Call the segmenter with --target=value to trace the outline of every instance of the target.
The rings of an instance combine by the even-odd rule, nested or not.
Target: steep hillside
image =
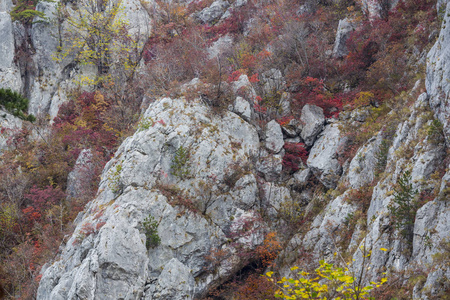
[[[366,291],[376,299],[445,299],[450,291],[450,208],[448,204],[450,197],[450,121],[448,48],[450,7],[445,1],[348,1],[255,1],[139,1],[11,2],[0,0],[0,35],[6,43],[0,49],[0,89],[19,92],[30,99],[28,109],[18,110],[3,98],[0,177],[0,246],[1,250],[0,289],[8,298],[36,299],[274,299],[276,294],[287,297],[294,292],[276,281],[293,277],[292,283],[315,284],[313,273],[323,270],[317,296],[332,299],[352,294],[364,300]]]

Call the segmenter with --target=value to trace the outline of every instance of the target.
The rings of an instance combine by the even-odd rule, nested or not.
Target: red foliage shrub
[[[39,221],[42,215],[54,205],[60,204],[62,200],[64,200],[66,196],[64,192],[62,192],[60,188],[55,188],[51,186],[48,186],[44,188],[38,188],[37,186],[33,186],[30,190],[29,194],[24,195],[29,201],[29,206],[22,211],[27,217],[31,221]]]
[[[289,173],[293,173],[299,170],[299,166],[301,162],[306,163],[308,156],[308,152],[305,148],[305,145],[302,143],[285,143],[284,148],[286,152],[283,158],[282,164],[284,169]]]
[[[324,81],[317,78],[307,77],[298,81],[297,91],[294,95],[294,106],[300,111],[303,106],[307,104],[315,105],[321,107],[324,111],[324,115],[328,118],[332,117],[336,117],[342,109],[343,105],[344,94],[338,93],[334,94],[326,90],[325,87]]]

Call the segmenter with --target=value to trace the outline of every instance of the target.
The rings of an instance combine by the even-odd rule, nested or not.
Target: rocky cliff
[[[409,299],[440,299],[449,292],[450,172],[448,148],[450,141],[449,66],[450,5],[440,0],[437,7],[443,18],[439,36],[430,51],[416,54],[419,59],[426,56],[426,78],[418,79],[415,86],[382,107],[375,102],[333,114],[314,104],[303,105],[300,114],[286,122],[263,117],[256,96],[259,92],[270,96],[274,90],[284,91],[275,105],[281,117],[289,115],[295,88],[287,89],[283,71],[273,68],[260,75],[262,91],[256,92],[249,76],[241,75],[222,84],[235,93],[227,108],[219,110],[206,95],[195,90],[194,97],[186,91],[200,83],[198,78],[183,86],[178,94],[159,98],[148,105],[133,135],[125,139],[103,170],[97,193],[75,220],[73,234],[65,239],[55,260],[43,267],[36,299],[201,299],[239,274],[245,274],[262,260],[257,254],[266,246],[269,233],[275,233],[280,247],[272,269],[280,276],[292,276],[292,265],[314,268],[319,259],[353,261],[350,267],[365,283],[386,276],[396,288],[405,287],[405,297]],[[55,117],[61,104],[67,100],[66,92],[76,84],[74,79],[84,74],[97,71],[82,65],[70,56],[60,61],[52,59],[59,46],[58,35],[69,26],[57,17],[58,2],[40,2],[36,8],[48,17],[26,29],[18,22],[12,22],[10,14],[12,3],[0,0],[0,85],[22,92],[30,98],[30,113]],[[149,11],[144,2],[125,1],[122,17],[128,20],[139,51],[143,50],[151,28]],[[218,0],[198,11],[192,18],[208,26],[226,20],[234,11],[246,6],[248,1],[226,1]],[[67,196],[76,198],[90,167],[91,150],[84,149],[67,179]],[[345,18],[339,22],[334,47],[327,56],[342,59],[348,54],[347,41],[359,24]],[[363,8],[372,22],[395,7],[397,1],[363,1]],[[225,55],[234,41],[229,34],[211,44],[208,54],[214,57]],[[307,155],[288,170],[290,149],[299,143]],[[22,123],[5,112],[2,128],[20,127]],[[359,131],[369,135],[361,145],[352,142]],[[309,13],[314,5],[309,1],[301,8]],[[32,51],[19,52],[26,43],[32,45]],[[250,21],[243,30],[249,35],[253,29]],[[378,115],[383,115],[383,122],[376,123]],[[315,30],[301,28],[301,34]],[[26,62],[20,62],[19,54],[27,58]],[[401,199],[407,199],[407,206],[401,206]],[[0,140],[0,149],[5,147],[5,140]]]

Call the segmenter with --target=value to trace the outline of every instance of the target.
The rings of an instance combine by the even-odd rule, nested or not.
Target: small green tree
[[[189,160],[190,158],[190,154],[188,149],[182,146],[180,146],[176,151],[171,166],[171,174],[180,178],[180,179],[184,179],[190,175],[190,164]]]
[[[4,109],[13,115],[23,120],[29,121],[31,122],[35,121],[35,117],[31,114],[27,114],[29,100],[21,95],[20,93],[13,91],[9,89],[0,88],[0,108]]]
[[[38,17],[42,19],[47,19],[44,13],[40,11],[35,11],[36,7],[39,2],[52,2],[52,0],[33,0],[29,1],[25,0],[18,0],[15,4],[10,13],[11,17],[13,21],[18,21],[27,27],[31,27],[33,22],[34,18]]]
[[[414,189],[411,182],[411,175],[410,171],[406,171],[401,174],[399,180],[398,178],[397,186],[394,191],[394,197],[393,201],[389,204],[388,209],[393,219],[395,228],[399,230],[405,240],[411,243],[413,238],[413,232],[416,213],[418,209],[419,204],[415,197],[418,191]]]
[[[153,248],[159,245],[161,241],[157,231],[158,226],[158,222],[155,220],[153,216],[147,216],[149,217],[145,218],[142,224],[145,232],[146,238],[146,245],[147,249]]]

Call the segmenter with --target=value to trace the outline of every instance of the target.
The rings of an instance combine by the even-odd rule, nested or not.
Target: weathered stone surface
[[[208,55],[210,59],[213,59],[217,57],[220,57],[223,52],[231,48],[233,44],[233,40],[232,36],[231,36],[227,34],[227,35],[222,36],[215,41],[208,49]]]
[[[216,0],[216,1],[212,3],[209,7],[205,8],[196,15],[197,18],[203,23],[211,23],[216,20],[220,18],[225,12],[226,10],[230,5],[228,1],[222,0]]]
[[[251,173],[236,180],[233,187],[227,178],[231,165],[238,161],[237,166],[248,164],[250,159],[259,149],[259,138],[255,129],[235,114],[227,112],[221,117],[209,115],[207,107],[197,104],[187,104],[181,99],[174,100],[166,98],[153,103],[143,117],[155,122],[154,126],[143,128],[124,141],[114,157],[105,167],[97,197],[88,204],[73,234],[60,255],[60,260],[45,270],[37,296],[38,299],[71,299],[79,294],[88,299],[183,299],[199,298],[208,287],[224,280],[245,262],[236,253],[236,248],[226,241],[237,238],[236,242],[251,250],[263,241],[263,224],[254,223],[255,228],[250,235],[235,234],[245,223],[259,222],[251,210],[259,208],[257,181]],[[142,222],[151,215],[158,223],[158,233],[162,244],[146,250],[146,233]],[[181,145],[190,152],[185,177],[174,176],[173,157]],[[230,256],[217,266],[210,265],[205,256],[215,249],[222,249]],[[162,194],[166,189],[171,189],[187,200],[186,204],[177,204]],[[204,273],[205,268],[212,268],[210,273]]]
[[[0,10],[0,77],[0,88],[9,88],[15,91],[20,92],[21,88],[21,77],[19,71],[13,62],[15,52],[14,41],[13,28],[11,18],[9,12]],[[7,4],[5,1],[4,3],[5,7]]]
[[[349,183],[352,188],[359,188],[363,186],[368,184],[373,181],[376,170],[379,157],[377,156],[379,152],[379,148],[383,138],[381,134],[379,134],[370,140],[362,147],[358,151],[355,156],[352,160],[349,166],[348,176]]]
[[[60,105],[67,99],[66,90],[59,87],[61,82],[68,79],[70,71],[74,66],[72,66],[73,58],[74,57],[70,56],[60,63],[53,59],[59,45],[58,36],[59,36],[56,13],[58,3],[54,2],[39,2],[35,9],[44,13],[47,19],[43,19],[33,24],[31,31],[31,38],[35,49],[35,53],[32,57],[35,68],[39,70],[38,74],[32,74],[29,79],[30,99],[29,108],[29,112],[36,116],[52,112],[51,118],[55,117]],[[53,101],[53,108],[51,108]]]
[[[283,90],[285,86],[285,82],[283,77],[281,71],[277,69],[271,69],[261,74],[261,81],[263,85],[264,91],[269,95],[273,95],[277,92]]]
[[[68,174],[67,183],[66,193],[69,199],[75,199],[83,196],[85,191],[88,190],[92,180],[93,180],[93,168],[94,168],[92,160],[93,156],[90,149],[83,149],[80,153],[77,159],[73,170]]]
[[[437,118],[444,125],[444,131],[447,140],[447,144],[450,143],[450,118],[448,117],[450,114],[450,83],[447,78],[450,78],[450,27],[447,25],[450,21],[450,4],[447,4],[446,12],[444,15],[443,25],[440,32],[438,39],[428,54],[427,59],[426,84],[427,93],[430,95],[429,102],[430,106],[433,110]]]
[[[247,75],[243,74],[245,75],[241,75],[237,81],[233,82],[233,83],[232,87],[234,92],[236,93],[239,91],[243,91],[247,93],[254,101],[256,101],[255,97],[257,95],[252,85],[249,80]]]
[[[0,12],[9,12],[11,9],[13,5],[11,0],[0,0]]]
[[[312,175],[312,172],[310,168],[307,168],[294,173],[293,177],[297,186],[301,186],[301,187],[305,186],[308,182]]]
[[[301,132],[303,127],[301,123],[297,120],[296,119],[292,119],[286,124],[282,126],[282,130],[284,134],[291,138],[296,138]]]
[[[346,42],[351,32],[355,30],[355,25],[349,20],[346,18],[344,19],[339,21],[335,42],[333,50],[333,56],[339,58],[343,57],[347,54],[348,50],[347,52]]]
[[[303,243],[306,248],[314,253],[318,257],[327,256],[334,252],[337,243],[339,243],[341,238],[337,231],[345,221],[352,217],[353,213],[357,210],[357,207],[345,201],[347,194],[347,192],[340,196],[339,196],[330,203],[327,206],[319,216],[315,218],[311,226],[311,230],[306,234]]]
[[[232,12],[247,4],[248,0],[235,0],[222,16],[221,19],[222,20],[224,20],[228,18],[232,15]]]
[[[0,110],[0,131],[1,129],[0,138],[0,153],[5,149],[8,147],[7,144],[8,137],[16,130],[22,128],[22,120],[2,110]]]
[[[286,92],[284,92],[281,94],[280,105],[279,103],[279,108],[278,110],[281,116],[287,116],[291,114],[291,97],[290,93]]]
[[[14,57],[14,38],[12,28],[12,22],[9,13],[5,12],[0,12],[0,37],[2,42],[0,48],[0,69],[6,68],[10,68],[12,65]]]
[[[399,0],[393,0],[388,2],[384,2],[377,0],[362,0],[362,9],[364,13],[367,13],[368,17],[372,20],[379,19],[382,15],[382,13],[387,13],[387,11],[382,11],[385,10],[390,10],[396,7],[397,4]]]
[[[323,129],[325,121],[325,118],[323,113],[323,109],[317,106],[311,105],[305,105],[302,110],[301,117],[301,121],[304,125],[301,134],[301,136],[307,146],[312,146],[315,140],[318,135]]]
[[[142,6],[142,2],[135,0],[125,0],[121,2],[122,11],[118,14],[116,18],[120,19],[127,20],[128,24],[127,28],[128,30],[128,34],[137,42],[138,52],[142,48],[144,44],[147,40],[151,32],[151,27],[152,21],[146,9]],[[146,3],[144,4],[150,7],[155,5],[154,0],[144,2]]]
[[[274,181],[280,178],[282,170],[282,155],[278,154],[272,154],[268,153],[265,149],[261,149],[259,153],[259,160],[257,161],[256,168],[257,171],[262,173],[267,181]]]
[[[275,153],[276,153],[280,152],[283,147],[284,143],[282,130],[280,125],[275,120],[271,120],[266,126],[265,131],[265,145],[267,149]]]
[[[338,161],[338,157],[337,153],[340,139],[340,132],[337,124],[334,124],[327,126],[314,145],[311,149],[307,162],[308,167],[312,170],[315,176],[328,188],[334,188],[341,175],[342,168]]]
[[[243,118],[244,120],[249,121],[251,120],[252,111],[250,105],[250,103],[241,97],[238,96],[235,101],[233,109],[233,113],[234,112]]]
[[[443,145],[438,145],[432,146],[433,143],[428,141],[426,138],[422,143],[418,144],[415,148],[415,153],[413,157],[414,164],[412,168],[411,175],[411,179],[415,186],[419,185],[423,182],[429,179],[431,174],[433,173],[442,162],[442,161],[445,156],[445,151]]]

